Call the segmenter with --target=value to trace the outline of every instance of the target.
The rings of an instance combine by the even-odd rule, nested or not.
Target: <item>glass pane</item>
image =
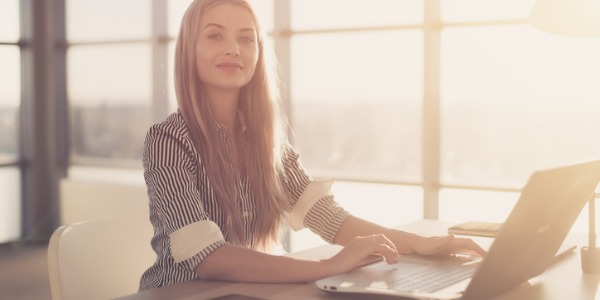
[[[421,23],[423,14],[423,1],[415,0],[406,1],[386,0],[291,0],[291,26],[292,30],[304,30],[330,28],[351,27],[380,26],[401,25]]]
[[[151,48],[147,45],[135,45],[103,46],[83,46],[71,47],[68,53],[68,81],[70,101],[72,110],[73,146],[73,153],[77,156],[130,159],[139,160],[143,141],[147,129],[150,124],[151,84]]]
[[[177,37],[179,32],[180,27],[183,16],[188,7],[194,0],[169,0],[167,3],[168,17],[167,15],[168,29],[169,36],[173,37]]]
[[[169,43],[168,50],[168,65],[167,70],[168,74],[167,79],[168,80],[167,85],[167,92],[169,103],[169,108],[171,112],[176,111],[178,106],[176,95],[174,88],[174,58],[176,43],[175,41]]]
[[[19,107],[7,107],[0,104],[0,135],[3,139],[0,139],[0,163],[12,163],[18,161],[19,148],[18,141]]]
[[[422,36],[419,31],[403,31],[369,32],[334,34],[304,35],[292,37],[291,79],[293,136],[297,149],[302,155],[303,161],[309,169],[342,178],[349,176],[353,178],[420,180],[421,148],[422,70]]]
[[[519,197],[521,193],[467,190],[450,189],[441,189],[439,196],[439,220],[456,223],[471,221],[504,222],[508,216]]]
[[[393,227],[406,223],[422,219],[423,217],[423,192],[421,187],[384,184],[377,184],[336,181],[332,188],[336,201],[343,207],[354,215],[384,226]]]
[[[66,0],[66,25],[67,37],[70,42],[132,39],[149,38],[151,33],[151,0],[104,0],[100,1],[80,0]]]
[[[4,243],[20,239],[21,235],[21,191],[20,171],[16,168],[0,168],[0,243]]]
[[[20,79],[21,75],[20,68],[20,54],[18,46],[0,46],[0,72],[0,91],[0,105],[4,107],[15,107],[19,105],[20,101],[20,95],[21,91],[20,86]]]
[[[359,217],[384,226],[393,227],[414,221],[422,219],[423,213],[423,207],[422,203],[423,195],[421,187],[393,185],[336,181],[332,187],[332,191],[337,202],[352,214]],[[300,231],[291,233],[291,251],[294,252],[317,246],[326,243],[321,239],[306,228]]]
[[[580,213],[577,220],[576,220],[571,229],[571,232],[588,234],[589,230],[589,206],[590,205],[586,204]],[[598,204],[600,200],[598,196],[600,193],[600,184],[596,188],[596,189],[595,210],[594,209],[595,215],[595,224],[598,224],[598,220],[600,220],[600,212],[598,208]],[[596,226],[596,233],[598,230],[598,226]]]
[[[492,185],[521,186],[534,170],[596,158],[600,152],[600,141],[597,137],[600,130],[600,89],[598,85],[600,78],[600,39],[587,39],[565,38],[543,33],[527,26],[501,26],[497,27],[450,29],[443,32],[442,41],[442,142],[442,180],[447,182]]]
[[[139,162],[140,166],[139,168],[117,168],[113,167],[109,168],[103,167],[84,165],[79,165],[71,164],[67,171],[69,179],[94,182],[101,182],[114,183],[143,186],[145,185],[142,163],[140,158]]]
[[[442,189],[440,193],[440,220],[451,223],[458,223],[470,221],[504,222],[509,215],[518,200],[520,193],[499,192],[447,189]],[[572,227],[570,232],[583,233],[588,233],[588,219],[589,213],[587,204],[582,210],[579,216]],[[596,211],[596,220],[600,219],[600,212]]]
[[[147,44],[126,44],[119,45],[71,46],[68,52],[68,84],[71,103],[89,105],[135,103],[146,104],[151,102],[151,46]]]
[[[140,105],[98,106],[82,106],[72,105],[72,148],[74,157],[99,158],[104,158],[139,161],[141,158],[143,144],[146,132],[151,124],[151,112],[149,107]]]
[[[441,0],[441,13],[443,21],[479,21],[488,20],[511,19],[527,19],[536,0],[462,0],[458,1],[454,0]]]
[[[267,0],[249,0],[256,14],[263,31],[266,33],[272,32],[274,27],[274,1],[278,1],[276,0],[271,1]]]
[[[20,68],[20,55],[18,47],[14,46],[0,46],[0,76],[0,105],[0,137],[0,161],[7,162],[16,160],[18,155],[18,122],[21,88],[20,79],[21,75]]]
[[[190,4],[194,0],[170,0],[168,3],[168,32],[171,37],[177,37],[180,27],[182,17]],[[273,1],[257,0],[249,0],[258,18],[263,30],[267,33],[273,30],[274,17],[273,8]]]
[[[20,33],[19,20],[20,11],[19,6],[19,0],[2,0],[0,3],[0,41],[9,42],[16,42],[19,38]]]

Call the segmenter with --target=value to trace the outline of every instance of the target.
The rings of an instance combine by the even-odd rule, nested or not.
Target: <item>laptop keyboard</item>
[[[388,282],[388,286],[393,289],[397,290],[419,292],[428,293],[437,291],[450,285],[471,277],[479,264],[478,262],[468,258],[457,256],[454,256],[442,259],[423,268],[416,270],[405,272],[400,276],[396,277],[392,282]]]

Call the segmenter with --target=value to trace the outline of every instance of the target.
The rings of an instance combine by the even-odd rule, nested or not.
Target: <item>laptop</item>
[[[318,288],[329,292],[392,295],[420,299],[488,299],[507,291],[543,273],[555,260],[556,255],[570,229],[588,200],[593,197],[596,187],[600,181],[600,160],[534,172],[525,185],[517,202],[493,241],[485,257],[476,258],[468,255],[445,256],[441,262],[439,257],[408,255],[401,256],[399,262],[394,264],[379,262],[359,268],[347,273],[335,275],[315,282]]]

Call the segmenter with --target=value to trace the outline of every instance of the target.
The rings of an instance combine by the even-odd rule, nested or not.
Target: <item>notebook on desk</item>
[[[400,261],[394,265],[380,262],[363,267],[350,272],[329,277],[315,282],[317,287],[330,292],[393,295],[421,299],[487,299],[509,290],[543,273],[553,262],[567,234],[584,206],[593,195],[600,178],[600,161],[588,162],[535,172],[529,179],[522,191],[519,199],[498,233],[484,258],[476,258],[468,255],[462,256],[439,258],[410,255],[402,256]]]

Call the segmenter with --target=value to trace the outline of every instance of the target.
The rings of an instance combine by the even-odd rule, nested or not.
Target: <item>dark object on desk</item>
[[[238,294],[229,294],[228,295],[220,296],[215,298],[211,298],[208,300],[265,300],[264,298],[260,298]]]
[[[467,222],[461,223],[448,228],[448,233],[453,234],[465,235],[474,236],[491,237],[495,237],[497,233],[500,229],[503,223],[472,221]]]
[[[592,274],[596,274],[600,273],[600,249],[596,248],[582,247],[581,250],[581,258],[582,268],[583,272]]]
[[[596,247],[595,216],[595,192],[592,194],[588,204],[589,208],[589,247],[581,247],[581,258],[582,268],[583,272],[587,273],[596,274],[600,273],[600,249]]]

